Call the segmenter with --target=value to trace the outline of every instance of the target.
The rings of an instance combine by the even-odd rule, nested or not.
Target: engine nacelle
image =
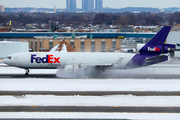
[[[137,51],[141,53],[152,53],[156,54],[167,53],[171,52],[171,50],[175,48],[175,45],[168,44],[156,45],[149,45],[145,44],[147,45],[143,44],[137,44]]]

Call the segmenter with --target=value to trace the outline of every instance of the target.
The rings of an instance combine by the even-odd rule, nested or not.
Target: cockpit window
[[[8,56],[7,59],[11,59],[11,56]]]

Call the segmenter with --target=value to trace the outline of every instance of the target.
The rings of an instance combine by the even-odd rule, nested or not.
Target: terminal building
[[[74,38],[76,39],[68,38],[60,38],[55,39],[52,37],[45,37],[41,36],[43,37],[36,37],[33,39],[27,39],[29,38],[23,39],[19,39],[20,42],[28,42],[30,50],[34,52],[39,51],[48,51],[58,44],[62,41],[64,41],[71,45],[72,46],[78,51],[76,52],[105,52],[120,51],[121,49],[121,41],[118,39],[109,39],[111,38],[106,39],[102,38],[104,39],[99,38],[95,39],[85,38]]]
[[[30,51],[36,52],[37,51],[48,51],[62,41],[65,41],[76,49],[76,51],[81,52],[108,52],[121,51],[121,40],[126,37],[145,38],[151,38],[153,37],[155,33],[146,33],[148,34],[142,33],[143,34],[137,33],[111,33],[92,33],[94,32],[87,33],[83,32],[79,33],[71,33],[51,32],[28,32],[30,33],[24,32],[6,32],[4,33],[0,33],[0,40],[3,41],[13,41],[28,42]],[[72,36],[73,35],[76,37],[72,38]]]

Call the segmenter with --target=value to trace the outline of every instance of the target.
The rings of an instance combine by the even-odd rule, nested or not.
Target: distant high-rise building
[[[56,13],[56,6],[54,6],[54,13]]]
[[[69,10],[70,8],[70,1],[72,0],[66,0],[66,9]]]
[[[96,11],[103,11],[103,0],[96,0],[95,7]]]
[[[4,5],[1,5],[0,3],[0,12],[4,12]]]
[[[72,12],[76,12],[76,0],[66,0],[66,8],[67,10]]]
[[[85,11],[86,9],[86,0],[82,0],[82,11]]]
[[[94,0],[82,0],[82,10],[86,12],[94,11]]]

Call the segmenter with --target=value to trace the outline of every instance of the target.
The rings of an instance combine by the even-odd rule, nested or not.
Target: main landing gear
[[[28,76],[29,73],[29,69],[25,69],[26,71],[25,76]]]

